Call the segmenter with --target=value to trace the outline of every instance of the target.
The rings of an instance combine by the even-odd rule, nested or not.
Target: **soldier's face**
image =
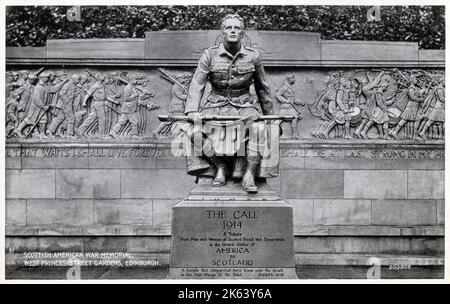
[[[224,24],[223,32],[224,40],[227,42],[238,42],[242,39],[243,33],[242,23],[237,19],[227,19]]]

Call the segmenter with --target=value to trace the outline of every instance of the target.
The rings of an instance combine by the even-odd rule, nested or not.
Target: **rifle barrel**
[[[206,116],[202,116],[201,119],[203,121],[228,121],[239,120],[249,118],[242,116],[220,116],[208,115]],[[296,115],[261,115],[255,120],[257,121],[280,120],[286,121],[290,121],[296,118]],[[180,121],[193,122],[188,116],[179,115],[175,116],[167,115],[158,115],[158,119],[162,122]]]

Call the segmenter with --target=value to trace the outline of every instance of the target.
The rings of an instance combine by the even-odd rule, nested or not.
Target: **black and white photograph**
[[[380,281],[396,279],[408,281],[445,281],[445,125],[445,3],[405,5],[368,3],[347,5],[275,4],[191,4],[98,2],[98,6],[66,2],[64,6],[7,2],[3,5],[4,69],[3,144],[4,158],[4,277],[4,281],[108,281],[139,280],[189,282],[279,282],[300,283],[310,280]]]

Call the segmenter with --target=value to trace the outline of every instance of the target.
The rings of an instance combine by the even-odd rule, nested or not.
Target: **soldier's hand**
[[[188,118],[194,121],[197,121],[201,119],[201,113],[197,112],[191,112],[187,114]]]
[[[257,114],[253,114],[249,116],[249,120],[254,121],[256,121],[259,117],[261,115]]]

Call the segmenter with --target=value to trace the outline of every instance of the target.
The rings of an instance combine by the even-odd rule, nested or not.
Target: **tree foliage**
[[[66,17],[68,6],[11,6],[7,8],[6,46],[44,46],[47,39],[62,39],[75,38],[79,39],[100,38],[143,38],[145,31],[209,29],[219,29],[221,17],[229,13],[238,13],[246,20],[246,25],[262,30],[321,32],[322,39],[373,40],[418,42],[420,48],[431,49],[445,49],[445,22],[443,6],[381,6],[381,21],[368,22],[366,16],[369,6],[94,6],[83,6],[81,12],[82,22],[69,22]]]

